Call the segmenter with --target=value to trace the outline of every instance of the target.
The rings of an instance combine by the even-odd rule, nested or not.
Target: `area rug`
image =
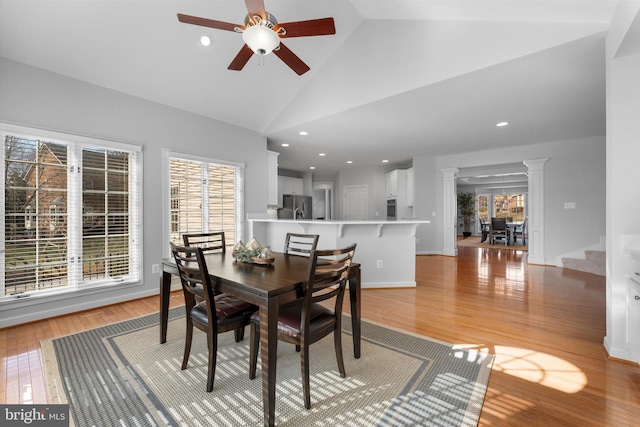
[[[184,307],[171,309],[167,343],[159,344],[158,315],[150,315],[68,336],[42,342],[43,355],[50,403],[69,403],[74,426],[261,426],[263,422],[261,376],[248,380],[248,339],[235,344],[232,332],[219,335],[219,347],[214,388],[211,393],[206,393],[207,355],[205,334],[194,329],[194,341],[188,368],[180,370],[184,343]],[[339,377],[331,335],[312,345],[310,352],[312,408],[305,411],[302,398],[299,357],[292,345],[280,342],[278,347],[276,405],[276,426],[476,426],[481,412],[493,359],[491,355],[385,327],[369,322],[362,322],[362,358],[354,359],[350,331],[350,320],[345,318],[343,342],[347,378]]]
[[[492,245],[486,240],[482,243],[480,242],[481,238],[480,236],[471,236],[466,238],[460,237],[457,238],[457,246],[462,247],[472,247],[488,249],[514,250],[521,251],[528,251],[528,245],[522,245],[520,238],[514,244],[513,242],[509,245],[505,246],[503,242],[497,243]]]

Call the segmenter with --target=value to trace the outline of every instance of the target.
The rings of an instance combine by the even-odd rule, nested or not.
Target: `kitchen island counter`
[[[416,230],[418,226],[429,224],[427,220],[409,220],[387,221],[380,220],[366,221],[340,221],[249,218],[249,235],[254,237],[265,246],[269,246],[274,250],[279,251],[283,250],[286,233],[319,234],[318,249],[329,249],[343,247],[353,243],[357,243],[354,261],[361,264],[362,288],[415,287]]]

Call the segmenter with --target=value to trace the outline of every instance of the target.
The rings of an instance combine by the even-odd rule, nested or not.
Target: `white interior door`
[[[344,187],[343,191],[344,197],[344,220],[366,220],[368,196],[367,185],[361,186],[352,186]]]

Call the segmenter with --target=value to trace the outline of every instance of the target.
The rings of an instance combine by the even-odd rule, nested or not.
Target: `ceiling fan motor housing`
[[[280,41],[278,34],[273,29],[277,22],[276,18],[265,10],[265,20],[259,15],[247,15],[245,19],[245,29],[243,33],[243,40],[255,53],[261,56],[268,54],[279,47]]]

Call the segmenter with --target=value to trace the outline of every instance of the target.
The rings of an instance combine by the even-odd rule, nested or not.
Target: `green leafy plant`
[[[467,236],[471,235],[471,225],[475,218],[476,208],[476,194],[473,192],[462,192],[457,194],[457,198],[458,210],[463,221],[461,225],[463,225],[463,234]]]
[[[260,257],[262,252],[262,248],[255,249],[246,247],[241,247],[243,248],[238,248],[235,252],[236,260],[240,262],[251,262],[252,258]]]

